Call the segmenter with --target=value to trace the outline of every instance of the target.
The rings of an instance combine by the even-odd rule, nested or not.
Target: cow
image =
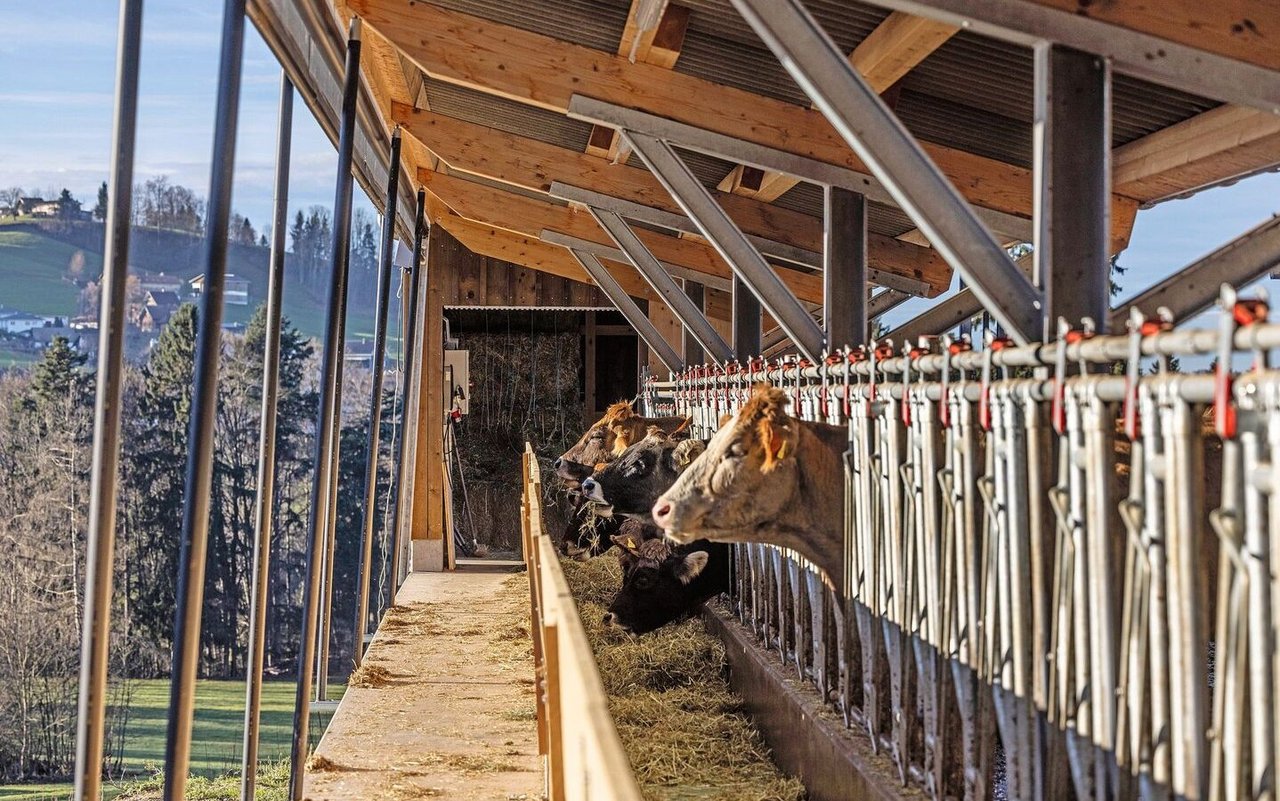
[[[654,424],[672,432],[684,422],[686,418],[676,417],[649,418],[638,415],[633,411],[629,402],[621,401],[609,406],[604,416],[589,428],[575,444],[553,463],[553,469],[571,490],[576,488],[579,483],[590,475],[596,466],[610,461],[633,443],[643,438],[649,426]]]
[[[661,530],[636,518],[629,518],[613,538],[623,572],[623,584],[613,598],[603,619],[605,625],[636,635],[647,633],[692,614],[704,601],[730,590],[730,565],[729,546],[722,543],[699,541],[678,545],[663,539]]]
[[[629,447],[614,460],[595,472],[580,485],[584,497],[597,506],[597,514],[606,515],[643,516],[647,519],[654,503],[661,494],[670,487],[684,470],[706,447],[702,440],[679,439],[656,426],[650,426],[645,437]]]
[[[722,425],[705,450],[657,500],[652,509],[653,520],[671,540],[683,544],[703,539],[719,542],[763,542],[794,549],[819,568],[830,586],[840,592],[843,579],[843,509],[844,486],[842,455],[848,445],[846,428],[797,420],[784,411],[788,401],[785,391],[762,384],[756,386],[750,399],[735,416]]]

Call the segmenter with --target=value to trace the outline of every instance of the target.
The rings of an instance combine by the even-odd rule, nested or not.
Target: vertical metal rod
[[[867,227],[866,202],[863,195],[843,189],[827,186],[824,193],[824,297],[824,324],[827,351],[864,344],[867,336]]]
[[[165,747],[164,799],[178,801],[184,798],[189,763],[196,675],[199,661],[201,624],[210,509],[220,344],[236,137],[238,119],[246,0],[225,0],[206,237],[205,285],[200,310],[184,492],[184,505],[179,556],[167,735]]]
[[[394,526],[392,552],[390,556],[391,588],[389,592],[388,605],[394,603],[395,592],[398,588],[404,530],[409,521],[407,515],[408,497],[408,482],[405,477],[411,469],[407,461],[411,451],[406,445],[411,433],[407,425],[409,404],[419,358],[416,352],[418,333],[418,309],[422,285],[424,236],[427,230],[425,216],[425,190],[418,189],[412,263],[409,269],[410,275],[404,363],[402,367],[403,382],[401,420],[401,437],[397,446],[396,511],[397,520]]]
[[[387,326],[390,301],[392,264],[400,166],[401,134],[397,126],[392,138],[386,201],[383,216],[380,267],[377,299],[368,438],[366,448],[364,515],[358,577],[356,626],[353,659],[357,668],[362,662],[367,624],[368,600],[376,503],[377,478]]]
[[[732,305],[732,333],[734,357],[740,362],[745,363],[748,359],[761,355],[761,309],[759,301],[743,281],[735,275],[732,287],[731,301]]]
[[[702,364],[706,359],[705,352],[697,340],[686,327],[683,338],[683,356],[686,364]],[[697,310],[705,314],[705,287],[702,283],[686,279],[684,279],[684,291]]]
[[[337,368],[334,378],[334,409],[329,433],[330,449],[329,477],[324,528],[324,545],[322,567],[322,590],[319,623],[315,697],[317,701],[327,701],[329,655],[332,636],[333,579],[335,570],[337,527],[338,488],[340,481],[341,417],[343,377],[345,365],[345,343],[347,295],[344,291],[339,327]]]
[[[1106,59],[1045,42],[1035,48],[1034,198],[1036,231],[1034,276],[1046,299],[1042,336],[1045,342],[1057,337],[1056,321],[1061,316],[1076,326],[1082,317],[1092,317],[1104,334],[1109,314],[1110,198],[1110,67]]]
[[[303,591],[301,639],[296,689],[290,773],[290,799],[301,801],[307,752],[312,672],[315,659],[320,592],[320,550],[325,544],[324,514],[331,477],[331,443],[325,434],[332,429],[339,408],[336,387],[341,355],[341,331],[347,286],[348,248],[352,175],[352,156],[355,132],[356,103],[359,89],[360,39],[360,17],[354,17],[351,24],[346,57],[344,89],[339,130],[337,182],[335,196],[333,266],[327,300],[326,333],[323,348],[321,390],[313,464],[314,474],[311,494],[306,556],[306,580]]]
[[[140,52],[143,0],[120,0],[120,13],[110,191],[100,309],[99,345],[85,590],[78,705],[75,799],[81,801],[100,798],[108,672],[118,474],[125,319],[127,308],[127,281]]]
[[[274,499],[276,428],[285,254],[285,239],[288,222],[288,188],[290,167],[293,101],[294,89],[288,77],[282,73],[278,117],[278,133],[266,330],[264,352],[261,417],[252,584],[250,601],[245,712],[242,756],[241,801],[251,801],[255,796],[269,576]]]

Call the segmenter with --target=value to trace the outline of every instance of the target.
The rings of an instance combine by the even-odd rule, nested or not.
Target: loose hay
[[[584,562],[562,560],[562,565],[596,657],[613,716],[627,754],[645,797],[653,801],[742,801],[798,801],[807,795],[801,782],[783,775],[770,759],[770,751],[727,683],[724,647],[696,618],[674,624],[637,638],[604,628],[603,612],[622,581],[618,562],[608,556]]]
[[[351,673],[348,679],[348,685],[352,687],[377,689],[385,687],[389,684],[392,676],[388,670],[380,665],[371,663],[367,660]]]

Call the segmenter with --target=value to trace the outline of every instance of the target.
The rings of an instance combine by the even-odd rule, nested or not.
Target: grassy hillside
[[[193,774],[209,777],[239,770],[241,749],[245,684],[238,681],[201,681],[197,684],[191,770]],[[132,700],[126,740],[125,769],[132,775],[145,775],[163,764],[169,685],[167,680],[136,681],[137,689]],[[293,682],[279,681],[266,684],[263,692],[259,759],[263,763],[274,763],[288,756],[291,742],[294,690]],[[64,799],[70,796],[71,784],[0,785],[0,801],[35,801],[39,799]],[[325,712],[312,714],[310,733],[312,744],[317,743],[332,713]],[[332,685],[330,698],[341,698],[343,685]]]
[[[43,230],[25,221],[0,220],[0,305],[40,314],[74,315],[79,291],[73,278],[92,279],[100,274],[102,267],[102,224],[78,224],[63,230]],[[177,232],[135,229],[131,241],[130,269],[167,273],[189,279],[203,271],[201,239]],[[246,306],[227,305],[223,314],[227,323],[246,322],[258,305],[265,301],[269,278],[266,249],[236,245],[228,250],[228,272],[250,280],[250,304]],[[286,273],[283,313],[303,334],[319,338],[323,333],[325,314],[324,292],[309,290]],[[349,304],[347,323],[348,338],[372,337],[375,311],[371,302]],[[364,297],[372,297],[373,275],[352,273],[353,286]],[[393,303],[389,328],[391,353],[395,352],[395,340],[398,335],[398,303]],[[0,366],[6,362],[6,354],[0,354]]]
[[[35,233],[0,228],[0,305],[34,313],[67,316],[74,314],[79,290],[71,278],[77,274],[91,277],[101,273],[102,254],[82,249]]]

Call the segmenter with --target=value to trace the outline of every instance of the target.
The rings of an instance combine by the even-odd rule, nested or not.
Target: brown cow
[[[757,385],[748,403],[711,439],[704,454],[695,460],[653,506],[653,519],[669,538],[684,544],[699,539],[724,542],[764,542],[794,549],[822,570],[829,585],[841,588],[843,572],[843,503],[844,483],[841,456],[847,445],[846,428],[798,420],[786,414],[787,393],[766,385]]]
[[[604,416],[587,430],[576,444],[555,461],[553,468],[558,476],[573,488],[592,473],[596,466],[611,461],[630,445],[644,438],[649,426],[656,425],[667,431],[674,431],[685,422],[685,418],[679,417],[648,418],[638,415],[633,411],[629,402],[621,401],[609,406]]]

